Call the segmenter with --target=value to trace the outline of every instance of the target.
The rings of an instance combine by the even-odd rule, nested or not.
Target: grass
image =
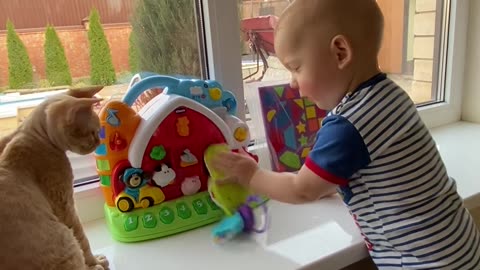
[[[89,77],[81,77],[79,78],[73,78],[72,85],[56,86],[52,87],[46,79],[42,79],[35,82],[27,85],[22,89],[11,89],[7,86],[0,87],[0,94],[16,93],[25,94],[30,94],[58,90],[70,88],[81,88],[86,87],[93,86]],[[124,71],[117,74],[117,80],[114,84],[128,84],[133,75],[132,73]]]

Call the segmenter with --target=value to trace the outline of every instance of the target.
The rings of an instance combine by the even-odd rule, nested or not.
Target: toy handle
[[[132,88],[129,89],[121,101],[129,106],[132,106],[138,97],[144,92],[150,89],[155,88],[173,88],[177,87],[180,82],[180,80],[176,78],[167,76],[155,75],[156,76],[151,76],[144,79],[134,84]]]

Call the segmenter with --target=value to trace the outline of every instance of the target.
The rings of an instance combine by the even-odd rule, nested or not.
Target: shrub
[[[14,25],[11,21],[7,21],[7,46],[9,66],[8,65],[9,83],[10,88],[15,89],[23,88],[27,85],[32,85],[33,79],[33,72],[32,65],[25,46],[14,29]]]
[[[46,65],[46,76],[48,81],[51,86],[68,85],[72,85],[72,79],[67,60],[65,54],[63,46],[53,26],[47,26],[45,34],[45,42],[44,49]]]
[[[133,30],[130,34],[129,41],[129,66],[131,73],[136,73],[140,71],[139,66],[139,59],[138,52],[135,41],[135,36]]]
[[[97,10],[93,9],[91,12],[89,19],[89,31],[88,29],[89,48],[91,71],[90,75],[92,83],[98,85],[111,85],[116,81],[116,77],[109,46],[100,21],[100,16]]]
[[[138,55],[139,70],[152,72],[169,75],[175,75],[179,74],[188,75],[192,75],[198,77],[201,75],[195,12],[193,0],[138,0],[132,21],[132,30],[135,36],[135,42]]]

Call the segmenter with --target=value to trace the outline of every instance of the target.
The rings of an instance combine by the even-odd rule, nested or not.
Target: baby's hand
[[[213,165],[216,169],[220,171],[225,175],[225,179],[221,179],[227,182],[235,182],[240,184],[243,186],[248,187],[251,179],[256,172],[259,168],[255,160],[242,149],[240,149],[239,153],[229,152],[223,152],[218,154],[213,160]]]

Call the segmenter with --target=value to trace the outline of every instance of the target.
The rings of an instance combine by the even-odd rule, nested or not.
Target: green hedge
[[[45,40],[44,49],[46,65],[46,74],[48,82],[51,86],[68,85],[72,85],[72,79],[67,60],[65,54],[64,49],[58,36],[53,26],[47,26],[45,34]]]
[[[13,24],[11,21],[7,21],[7,43],[8,59],[9,63],[8,67],[9,81],[9,85],[11,89],[17,89],[27,87],[28,85],[32,85],[33,79],[33,72],[32,65],[25,46],[21,40],[16,32]]]
[[[100,16],[97,10],[93,9],[90,14],[88,36],[90,48],[89,49],[91,70],[90,75],[92,84],[99,85],[112,85],[116,80],[116,76],[108,43],[103,30],[100,20]]]

